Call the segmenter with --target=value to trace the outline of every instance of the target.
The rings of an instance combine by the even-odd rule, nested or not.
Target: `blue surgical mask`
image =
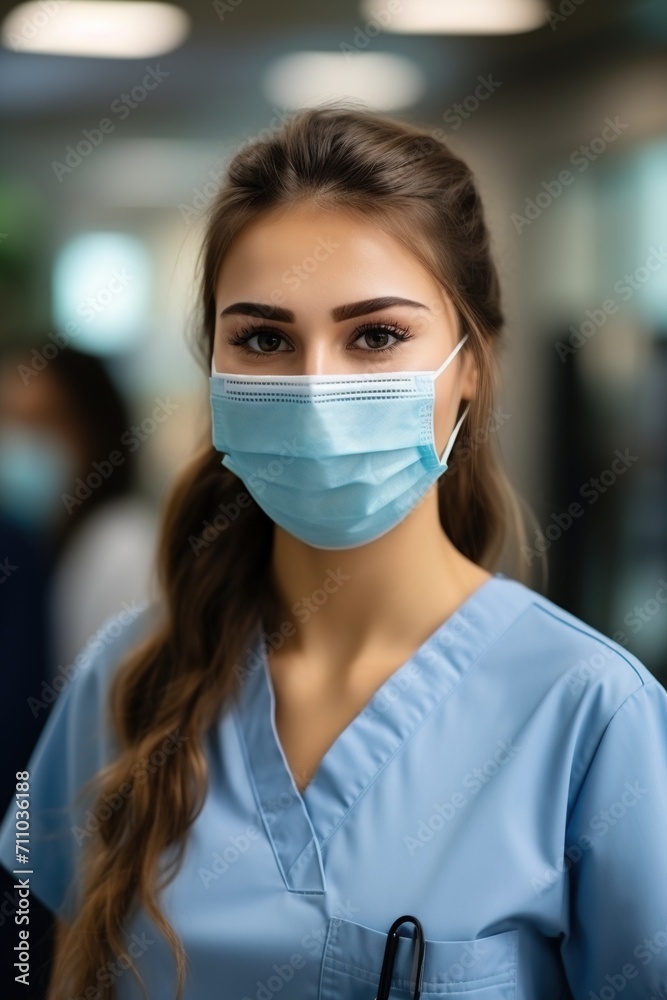
[[[33,429],[19,423],[9,422],[0,427],[0,507],[28,529],[41,529],[47,525],[61,501],[61,495],[72,487],[76,469],[75,457],[60,437],[47,429]]]
[[[466,334],[436,371],[291,376],[217,373],[212,359],[209,383],[214,448],[225,453],[221,463],[240,478],[254,500],[277,525],[306,543],[321,549],[342,549],[360,546],[381,537],[405,518],[448,467],[447,459],[470,404],[457,422],[441,455],[437,452],[434,437],[435,380],[445,369],[468,338]]]

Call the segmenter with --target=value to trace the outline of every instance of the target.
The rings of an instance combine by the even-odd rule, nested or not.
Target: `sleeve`
[[[95,830],[95,817],[91,811],[91,793],[77,797],[87,781],[108,762],[115,750],[107,725],[107,692],[112,670],[136,629],[136,622],[144,608],[138,608],[133,616],[125,611],[110,616],[89,640],[71,666],[69,679],[57,697],[27,764],[19,760],[16,770],[29,776],[9,805],[0,826],[0,861],[17,883],[21,883],[59,918],[69,923],[75,911],[77,894],[77,862],[83,847]]]
[[[654,678],[628,696],[610,719],[599,743],[575,801],[566,832],[566,865],[569,871],[570,930],[561,943],[561,955],[574,1000],[587,1000],[620,994],[627,1000],[667,997],[667,690]]]

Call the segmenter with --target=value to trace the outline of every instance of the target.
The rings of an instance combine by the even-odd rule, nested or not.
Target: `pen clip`
[[[409,915],[404,915],[395,920],[388,931],[377,994],[374,1000],[389,1000],[390,989],[395,957],[398,945],[398,927],[405,922],[412,922],[415,926],[415,935],[418,948],[418,961],[416,982],[413,1000],[420,1000],[422,986],[424,962],[424,936],[421,923],[416,917]]]

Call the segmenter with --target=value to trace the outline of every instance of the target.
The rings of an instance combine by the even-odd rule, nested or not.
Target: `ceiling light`
[[[543,0],[468,0],[464,3],[459,0],[412,0],[395,12],[391,8],[397,4],[389,2],[382,10],[378,9],[378,0],[362,0],[360,7],[361,16],[380,25],[383,30],[398,33],[472,34],[521,33],[545,26],[547,9]]]
[[[77,347],[98,354],[109,354],[134,347],[145,333],[150,314],[150,293],[152,273],[150,254],[142,241],[132,234],[120,232],[91,232],[74,235],[57,251],[52,274],[53,319],[56,327],[72,337]]]
[[[62,55],[125,58],[143,58],[159,56],[174,49],[184,41],[190,31],[190,18],[186,12],[173,4],[157,2],[117,2],[113,0],[78,0],[66,3],[54,0],[50,3],[30,2],[21,4],[11,10],[2,23],[2,42],[5,47],[20,52],[36,52]]]
[[[409,58],[388,53],[309,52],[292,53],[275,61],[265,73],[262,83],[263,93],[271,103],[279,102],[288,110],[330,99],[351,97],[362,101],[381,112],[410,106],[416,103],[426,90],[426,82],[419,66]]]

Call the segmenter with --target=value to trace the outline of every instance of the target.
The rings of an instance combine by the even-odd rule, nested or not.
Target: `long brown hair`
[[[119,755],[95,776],[100,799],[129,782],[133,790],[90,838],[81,861],[82,891],[80,908],[57,944],[49,1000],[83,994],[88,986],[98,986],[99,997],[114,997],[113,983],[101,987],[95,973],[123,949],[118,929],[133,907],[141,905],[166,938],[176,958],[178,1000],[184,988],[188,960],[181,942],[159,907],[159,893],[180,867],[187,832],[203,805],[208,785],[203,736],[219,717],[228,696],[235,690],[235,664],[240,663],[259,616],[269,624],[283,612],[269,574],[273,525],[210,443],[208,439],[180,474],[163,509],[157,567],[163,612],[158,626],[116,666],[110,688],[109,717],[118,741]],[[200,293],[194,347],[208,377],[215,329],[215,286],[224,255],[241,227],[270,209],[312,199],[317,206],[350,210],[397,237],[435,276],[452,300],[479,373],[476,394],[439,485],[441,525],[455,546],[478,565],[492,571],[504,556],[513,556],[519,580],[527,574],[518,552],[526,540],[521,504],[498,461],[493,409],[503,320],[498,276],[492,260],[481,200],[470,168],[428,129],[355,106],[353,101],[336,101],[297,111],[276,129],[241,146],[232,158],[219,191],[210,205],[198,263]],[[137,760],[149,757],[175,729],[184,741],[147,782],[140,783],[132,776]],[[156,885],[158,862],[168,847],[176,852],[161,886]],[[217,511],[233,512],[214,527]]]

